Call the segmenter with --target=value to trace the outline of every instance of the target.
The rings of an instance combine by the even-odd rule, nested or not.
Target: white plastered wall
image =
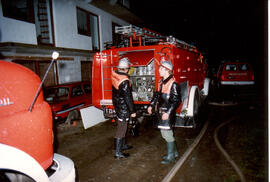
[[[77,0],[78,1],[70,0],[53,0],[54,28],[55,26],[55,43],[57,47],[73,48],[78,49],[88,50],[92,50],[92,42],[91,37],[86,36],[78,34],[77,28],[76,6],[83,9],[98,16],[99,22],[99,27],[100,47],[102,51],[104,48],[103,42],[112,41],[112,22],[122,25],[127,25],[128,23],[102,10],[91,5],[87,4],[83,1]],[[58,66],[59,74],[59,83],[64,83],[74,81],[81,81],[81,71],[80,58],[78,57],[71,61],[61,61]]]
[[[9,18],[3,16],[1,0],[0,3],[0,42],[9,42],[29,44],[37,44],[36,35],[36,29],[34,24],[22,21]]]
[[[89,55],[92,48],[92,42],[91,37],[78,34],[77,27],[76,6],[83,9],[98,16],[99,22],[99,27],[100,47],[102,51],[104,47],[103,41],[104,42],[112,41],[112,22],[116,23],[120,25],[128,25],[128,22],[122,20],[104,11],[89,4],[82,0],[52,0],[52,6],[54,30],[55,44],[56,47],[75,49],[84,50],[89,50]],[[3,17],[1,1],[0,2],[0,42],[11,42],[27,44],[37,45],[36,29],[35,24],[17,20],[10,18]],[[59,83],[64,83],[72,81],[81,81],[81,72],[80,57],[74,56],[74,61],[60,61],[58,67],[58,77]]]

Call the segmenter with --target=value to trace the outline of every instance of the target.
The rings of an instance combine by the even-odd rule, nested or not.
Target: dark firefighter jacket
[[[158,90],[154,95],[152,100],[151,100],[150,104],[156,113],[158,120],[157,127],[161,129],[172,129],[172,126],[175,121],[175,118],[176,110],[179,105],[181,101],[181,97],[180,86],[175,82],[175,78],[171,74],[167,79],[163,80],[163,79],[160,80]],[[169,115],[169,119],[167,120],[162,120],[162,114],[164,113],[168,113]]]
[[[117,118],[121,121],[128,121],[132,113],[135,113],[135,110],[133,102],[132,91],[130,82],[128,74],[116,71],[112,71],[112,99],[114,107],[116,112]]]

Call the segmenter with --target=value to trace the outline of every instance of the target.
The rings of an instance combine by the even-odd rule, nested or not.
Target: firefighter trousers
[[[118,119],[116,119],[117,123],[117,129],[116,133],[115,138],[124,138],[126,134],[127,130],[127,126],[128,122],[126,121],[121,121]]]
[[[174,135],[172,130],[167,130],[161,129],[160,132],[161,130],[161,134],[163,138],[164,138],[166,142],[174,142],[175,140]]]

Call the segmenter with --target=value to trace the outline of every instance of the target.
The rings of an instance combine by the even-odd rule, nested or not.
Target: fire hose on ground
[[[246,182],[246,180],[242,172],[238,166],[236,164],[231,158],[228,154],[224,149],[220,143],[218,139],[218,133],[220,129],[221,128],[226,125],[228,124],[236,118],[231,118],[231,119],[223,123],[222,123],[215,129],[214,134],[214,139],[216,144],[218,148],[225,157],[227,160],[233,167],[238,175],[239,175],[241,182]]]
[[[186,151],[183,155],[172,168],[162,181],[163,182],[170,182],[184,163],[188,158],[200,141],[206,130],[209,124],[209,118],[204,125],[203,129],[201,131],[189,148]],[[241,182],[246,182],[246,180],[243,174],[239,168],[236,164],[231,158],[228,154],[223,148],[220,143],[218,139],[218,133],[220,129],[221,128],[229,123],[235,119],[236,118],[233,118],[221,124],[215,129],[214,134],[214,139],[216,144],[218,148],[228,161],[233,167],[238,175],[239,175]]]
[[[209,118],[204,125],[204,126],[199,134],[194,141],[186,151],[183,155],[177,162],[165,177],[162,181],[163,182],[168,182],[172,180],[172,179],[180,168],[184,163],[187,159],[198,144],[202,138],[205,133],[207,128],[208,128],[209,122]]]

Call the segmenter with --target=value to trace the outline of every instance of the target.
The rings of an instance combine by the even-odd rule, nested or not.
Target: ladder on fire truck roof
[[[187,49],[195,50],[198,49],[194,46],[183,41],[179,40],[172,36],[164,36],[161,34],[146,28],[142,28],[132,25],[129,25],[125,26],[116,26],[115,29],[115,33],[124,35],[125,36],[130,37],[130,44],[132,47],[132,38],[140,37],[139,38],[139,45],[141,45],[141,37],[148,39],[147,38],[153,39],[151,40],[153,41],[159,41],[159,42],[163,39],[165,39],[168,43],[177,45]]]
[[[137,36],[154,37],[163,37],[162,35],[158,33],[151,30],[145,28],[141,28],[133,25],[128,25],[126,26],[116,26],[115,29],[115,33],[121,34],[129,36],[133,36],[134,34],[135,32]]]

